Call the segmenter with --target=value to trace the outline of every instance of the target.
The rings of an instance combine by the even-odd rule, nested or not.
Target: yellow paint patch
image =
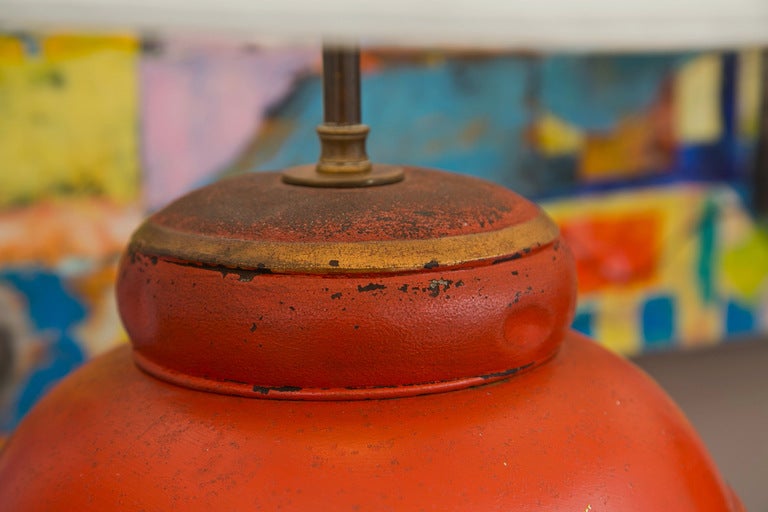
[[[723,255],[722,262],[724,280],[728,287],[742,299],[749,302],[757,300],[768,284],[768,233],[755,228],[750,235],[739,244],[727,250]]]
[[[671,161],[670,145],[658,138],[660,134],[652,117],[638,116],[621,121],[615,132],[604,134],[589,134],[581,157],[579,175],[586,181],[598,181],[610,179],[626,178],[655,172],[659,169],[667,167]]]
[[[137,101],[136,66],[137,44],[135,40],[124,37],[55,36],[42,39],[40,54],[18,58],[17,43],[9,42],[7,37],[0,44],[0,80],[0,206],[30,202],[48,196],[75,195],[104,196],[120,202],[135,200],[138,194]]]
[[[24,57],[24,47],[21,41],[17,38],[1,35],[0,36],[0,62],[12,63],[14,62],[19,63],[23,61]]]
[[[759,119],[761,102],[760,98],[761,76],[762,71],[761,50],[755,49],[739,53],[737,82],[738,126],[740,135],[750,138],[756,138],[759,128]]]
[[[636,294],[622,293],[612,293],[604,296],[598,303],[599,314],[594,317],[593,324],[595,337],[606,347],[618,353],[626,355],[638,354],[642,348],[640,336],[641,328],[638,316],[638,298]]]
[[[83,298],[90,313],[85,320],[77,326],[76,331],[82,347],[92,357],[100,354],[120,343],[127,342],[127,335],[123,328],[118,315],[114,285],[117,275],[117,258],[104,262],[103,266],[96,266],[87,272],[73,277],[69,282],[72,289],[79,297]]]
[[[533,143],[538,150],[545,155],[553,157],[578,154],[582,149],[584,144],[584,133],[577,127],[568,123],[549,113],[547,113],[538,118],[533,128]]]
[[[49,61],[58,61],[82,58],[106,51],[133,54],[138,50],[136,37],[129,35],[90,36],[84,35],[74,35],[60,34],[44,37],[41,42],[42,53]]]
[[[722,80],[722,66],[720,54],[706,54],[689,62],[679,70],[675,77],[673,88],[673,116],[676,136],[684,143],[698,144],[712,142],[720,138],[722,130],[720,107],[720,91]]]

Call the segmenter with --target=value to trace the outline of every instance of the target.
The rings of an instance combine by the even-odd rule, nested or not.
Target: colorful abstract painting
[[[577,260],[580,300],[574,327],[623,354],[708,344],[768,329],[768,235],[750,216],[747,184],[758,123],[760,62],[758,52],[613,55],[543,55],[370,49],[363,52],[363,117],[372,128],[368,149],[374,160],[440,168],[493,180],[540,201],[558,223]],[[322,119],[318,48],[259,47],[229,41],[200,39],[140,39],[129,35],[15,34],[0,36],[0,433],[10,431],[46,390],[85,361],[125,340],[115,306],[113,284],[118,256],[143,216],[192,189],[230,174],[268,170],[315,161],[319,150],[314,128]]]
[[[137,74],[138,40],[123,36],[99,37],[76,35],[57,35],[45,37],[0,37],[0,432],[9,430],[53,384],[90,358],[124,339],[115,308],[113,290],[116,262],[128,237],[142,216],[139,137],[136,129],[139,103]]]
[[[727,185],[684,184],[664,187],[651,187],[545,203],[545,208],[559,224],[565,239],[575,255],[579,279],[579,302],[575,327],[621,353],[636,354],[644,350],[655,350],[715,343],[729,337],[747,334],[768,329],[768,258],[768,246],[765,233],[756,227],[738,195]]]

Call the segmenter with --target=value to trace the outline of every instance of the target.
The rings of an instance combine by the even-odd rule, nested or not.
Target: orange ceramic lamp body
[[[509,191],[479,180],[420,169],[405,169],[403,181],[378,188],[323,189],[285,184],[277,174],[257,174],[227,180],[187,196],[149,219],[135,236],[121,264],[118,286],[119,307],[132,342],[92,362],[59,386],[30,413],[0,455],[0,502],[5,510],[249,510],[623,511],[728,512],[742,510],[684,417],[655,384],[634,367],[568,329],[574,309],[575,279],[572,259],[551,222],[537,207]]]

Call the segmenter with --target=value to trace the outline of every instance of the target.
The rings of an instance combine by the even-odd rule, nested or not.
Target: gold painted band
[[[494,231],[432,239],[347,242],[283,242],[231,239],[184,232],[147,222],[134,234],[130,246],[130,251],[195,263],[276,273],[388,273],[457,266],[484,260],[513,259],[554,241],[559,235],[558,228],[550,218],[541,212],[529,221]]]

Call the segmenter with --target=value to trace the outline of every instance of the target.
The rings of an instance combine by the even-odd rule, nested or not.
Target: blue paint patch
[[[16,35],[23,46],[26,56],[32,58],[39,58],[42,54],[42,38],[38,36],[34,36],[26,33],[22,33]]]
[[[743,178],[747,178],[752,174],[740,172],[737,168],[739,146],[737,125],[739,116],[737,107],[738,87],[737,83],[738,69],[738,58],[735,52],[725,52],[722,57],[722,78],[720,96],[722,127],[723,132],[719,141],[721,149],[725,156],[726,169],[732,174],[737,173]]]
[[[28,310],[35,327],[41,331],[49,329],[65,329],[85,319],[87,311],[77,298],[65,287],[60,276],[41,269],[18,269],[0,271],[0,280],[9,284],[28,300]]]
[[[648,54],[644,55],[592,55],[588,56],[572,55],[559,55],[543,59],[541,66],[541,86],[540,101],[544,108],[561,118],[586,130],[601,131],[612,131],[621,119],[632,113],[645,110],[655,102],[666,79],[689,58],[690,54]]]
[[[673,344],[674,332],[675,305],[672,297],[663,296],[650,299],[645,302],[642,308],[642,332],[644,343],[649,349],[668,347]]]
[[[572,326],[573,329],[587,336],[593,336],[593,323],[594,315],[592,311],[578,311],[573,321]]]
[[[727,303],[726,314],[726,333],[729,335],[750,334],[755,332],[756,326],[756,320],[753,311],[745,305],[733,300]]]
[[[427,67],[398,66],[363,76],[362,120],[373,128],[368,143],[369,154],[374,161],[448,169],[501,182],[520,166],[525,128],[531,121],[531,112],[525,107],[531,66],[526,60],[509,57],[485,59],[451,59],[439,65]],[[259,169],[275,169],[317,161],[319,150],[315,128],[322,120],[321,82],[318,76],[304,79],[287,101],[272,114],[276,124],[287,129],[267,132],[274,140],[262,140],[261,145],[270,155],[255,165]]]
[[[45,357],[20,385],[12,398],[10,411],[3,411],[0,430],[11,430],[41,397],[57,382],[85,362],[85,354],[71,332],[77,325],[86,318],[87,311],[84,305],[66,287],[60,276],[40,269],[14,269],[0,271],[0,281],[19,292],[27,301],[30,321],[46,343]]]
[[[578,177],[579,155],[569,155],[554,157],[546,157],[531,149],[524,148],[520,158],[519,165],[510,171],[500,182],[503,185],[515,190],[525,196],[535,198],[549,198],[569,195],[579,188]]]

